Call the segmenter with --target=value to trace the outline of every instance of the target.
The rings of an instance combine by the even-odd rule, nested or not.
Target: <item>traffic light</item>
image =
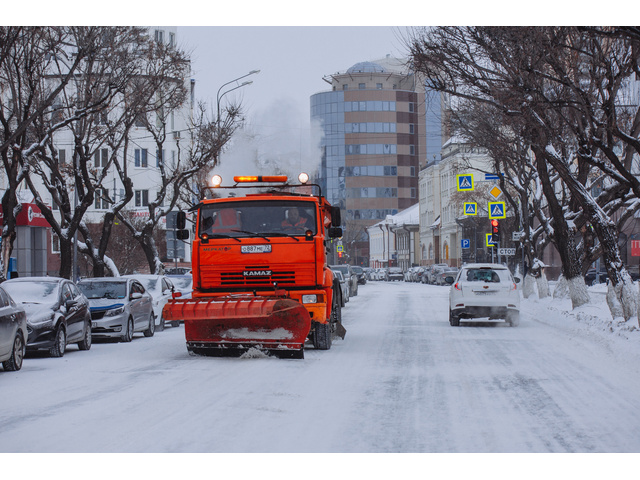
[[[494,243],[498,243],[500,239],[500,234],[499,221],[496,219],[492,219],[491,222],[492,229],[491,233],[492,237],[492,242]]]

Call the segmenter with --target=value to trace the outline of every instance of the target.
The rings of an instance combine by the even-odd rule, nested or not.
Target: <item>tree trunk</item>
[[[569,288],[568,283],[565,277],[561,274],[557,282],[552,295],[554,299],[563,299],[569,297]]]

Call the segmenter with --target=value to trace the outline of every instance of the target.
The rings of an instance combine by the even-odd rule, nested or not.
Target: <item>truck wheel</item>
[[[331,348],[332,340],[332,329],[330,323],[322,323],[314,322],[315,324],[314,332],[313,337],[313,344],[316,349],[321,350],[327,350]]]

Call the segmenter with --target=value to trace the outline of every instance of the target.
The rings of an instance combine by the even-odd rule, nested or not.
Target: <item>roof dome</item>
[[[359,62],[347,70],[347,73],[384,73],[388,71],[378,64],[371,62]]]

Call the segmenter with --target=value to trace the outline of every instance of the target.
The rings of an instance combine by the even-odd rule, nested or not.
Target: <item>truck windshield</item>
[[[200,208],[198,235],[206,234],[213,238],[237,237],[294,236],[304,236],[306,231],[311,231],[315,236],[317,227],[315,203],[306,201],[297,201],[274,200],[270,201],[254,201],[228,202],[205,205]]]

